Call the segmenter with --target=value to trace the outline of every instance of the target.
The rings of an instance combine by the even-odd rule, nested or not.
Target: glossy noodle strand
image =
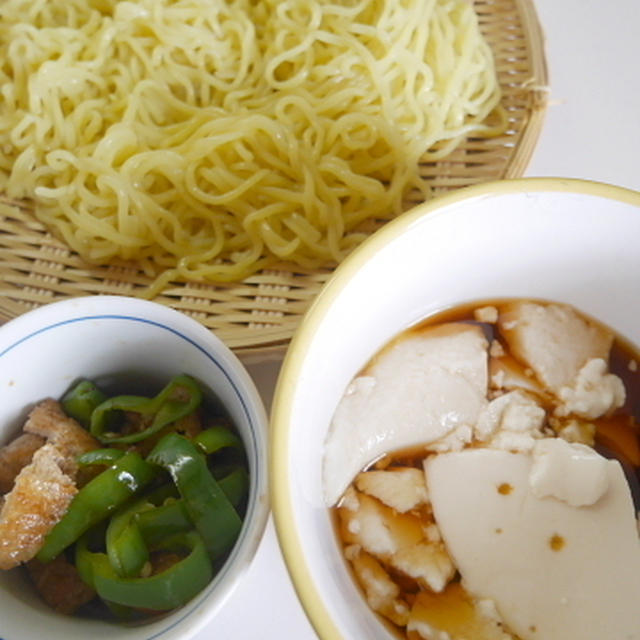
[[[419,174],[419,161],[445,156],[465,135],[491,135],[496,130],[485,122],[501,99],[491,52],[481,35],[473,6],[465,0],[349,0],[310,3],[305,0],[240,0],[214,3],[203,0],[142,0],[136,3],[111,0],[5,0],[0,7],[0,189],[12,198],[33,200],[37,217],[88,261],[136,260],[156,280],[154,292],[172,280],[233,281],[285,259],[307,269],[342,259],[366,235],[359,226],[367,219],[386,220],[402,211],[407,191],[418,188],[426,197],[429,189]]]

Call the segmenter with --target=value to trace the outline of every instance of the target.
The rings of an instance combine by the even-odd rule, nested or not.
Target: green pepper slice
[[[76,420],[85,428],[89,428],[92,413],[95,408],[108,398],[92,381],[86,380],[81,380],[78,384],[66,393],[61,400],[61,405],[65,413]]]
[[[242,450],[242,445],[240,440],[237,435],[224,426],[217,425],[202,431],[193,438],[193,442],[206,454],[212,454],[224,448],[231,447]]]
[[[141,511],[154,508],[146,499],[136,501],[113,515],[108,524],[105,536],[106,549],[111,565],[120,577],[136,577],[149,559],[149,552],[145,541],[139,529],[134,520],[136,515]]]
[[[247,494],[249,482],[247,470],[242,467],[238,467],[227,475],[218,480],[218,484],[235,508],[238,509]]]
[[[175,433],[171,433],[164,436],[156,445],[148,456],[147,460],[164,468],[169,472],[183,499],[189,517],[202,537],[212,560],[219,558],[231,548],[237,537],[242,525],[242,521],[235,509],[208,469],[205,456],[199,452],[195,445],[185,437]]]
[[[166,540],[162,548],[169,550],[188,550],[188,555],[166,570],[146,578],[125,578],[118,576],[112,567],[106,554],[92,552],[88,548],[85,536],[76,544],[76,565],[81,578],[95,589],[99,596],[107,602],[137,608],[159,611],[170,610],[184,605],[201,591],[210,581],[213,573],[203,539],[194,531]]]
[[[186,375],[178,375],[172,379],[158,395],[152,398],[124,395],[111,398],[98,405],[91,414],[90,427],[90,433],[102,443],[134,443],[143,440],[159,431],[166,426],[190,414],[198,408],[202,400],[202,393],[197,383],[190,377]],[[113,418],[124,411],[138,413],[144,416],[153,416],[151,425],[142,431],[124,435],[109,431]],[[187,400],[176,396],[187,393]]]
[[[66,513],[47,535],[37,557],[42,562],[49,562],[68,546],[74,542],[91,527],[104,519],[142,488],[151,482],[155,475],[155,469],[135,452],[128,452],[83,487],[74,497]]]
[[[183,532],[191,530],[194,526],[189,517],[183,501],[179,499],[170,501],[163,505],[151,509],[139,511],[134,517],[134,521],[137,526],[143,538],[149,547],[156,547],[167,537]]]
[[[77,464],[82,467],[93,465],[110,465],[125,455],[125,451],[119,449],[107,448],[97,448],[79,455],[76,459]]]
[[[183,500],[168,499],[163,505],[152,507],[148,502],[149,508],[137,511],[134,516],[134,521],[138,526],[142,536],[149,547],[157,546],[161,540],[168,536],[187,531],[193,527]],[[233,506],[237,509],[245,498],[248,490],[248,474],[244,468],[238,468],[217,482]]]

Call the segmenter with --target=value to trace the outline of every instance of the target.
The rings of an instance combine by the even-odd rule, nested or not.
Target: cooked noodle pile
[[[445,155],[467,134],[490,135],[486,119],[501,97],[490,50],[480,34],[475,13],[468,0],[231,0],[215,2],[208,0],[3,0],[0,6],[0,190],[13,198],[34,200],[37,217],[90,263],[134,259],[156,282],[156,292],[171,280],[231,281],[283,260],[310,268],[341,259],[364,237],[358,225],[368,218],[387,219],[400,212],[408,189],[428,190],[418,173],[419,161]]]

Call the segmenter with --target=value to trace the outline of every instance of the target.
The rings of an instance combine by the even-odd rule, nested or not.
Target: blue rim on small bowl
[[[73,336],[84,328],[113,326],[125,341],[128,334],[135,331],[137,335],[149,335],[149,348],[153,349],[159,337],[165,334],[177,341],[174,352],[194,353],[199,362],[206,362],[211,374],[223,380],[246,429],[243,434],[250,470],[250,498],[244,523],[234,548],[222,568],[206,588],[184,607],[160,620],[136,627],[124,628],[121,636],[113,625],[105,625],[96,637],[132,637],[149,640],[171,636],[176,630],[181,638],[199,631],[224,603],[251,562],[265,529],[269,510],[266,463],[267,449],[266,444],[267,418],[258,391],[240,361],[214,334],[194,320],[178,312],[156,303],[120,296],[95,296],[67,300],[47,305],[10,321],[0,328],[0,387],[22,395],[13,402],[13,413],[7,420],[16,427],[24,421],[29,404],[42,398],[25,396],[29,391],[19,392],[20,374],[11,370],[16,361],[8,362],[18,349],[35,348],[50,334],[62,332],[72,348]],[[25,636],[19,629],[10,629],[13,625],[3,620],[3,640],[16,640]],[[71,381],[67,376],[55,381],[58,391],[47,389],[46,393],[55,395]],[[202,610],[204,603],[219,589],[211,612],[204,614]],[[29,367],[25,367],[24,376],[29,375]]]

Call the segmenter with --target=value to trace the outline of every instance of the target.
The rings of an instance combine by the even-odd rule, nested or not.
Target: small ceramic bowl
[[[324,442],[333,412],[348,383],[377,351],[395,335],[424,318],[449,307],[472,301],[513,297],[545,299],[570,303],[640,345],[640,194],[611,186],[574,180],[528,179],[491,183],[461,190],[416,207],[376,233],[341,265],[308,312],[290,346],[279,377],[272,410],[270,467],[273,509],[277,531],[285,559],[302,604],[321,639],[393,638],[365,603],[341,556],[329,511],[323,501],[321,474]]]
[[[213,394],[224,404],[243,439],[249,463],[250,483],[248,509],[239,537],[226,563],[208,586],[184,607],[158,620],[134,627],[56,614],[42,602],[22,570],[0,571],[0,637],[4,640],[90,638],[97,640],[187,639],[207,624],[221,607],[251,562],[263,533],[268,513],[266,441],[266,417],[260,397],[250,377],[234,354],[208,330],[191,318],[158,304],[125,297],[95,296],[54,303],[28,313],[0,327],[0,444],[4,444],[19,431],[29,410],[41,399],[61,396],[79,377],[95,380],[108,389],[112,384],[139,389],[142,380],[145,386],[160,388],[174,375],[186,373],[201,381],[206,393]]]

